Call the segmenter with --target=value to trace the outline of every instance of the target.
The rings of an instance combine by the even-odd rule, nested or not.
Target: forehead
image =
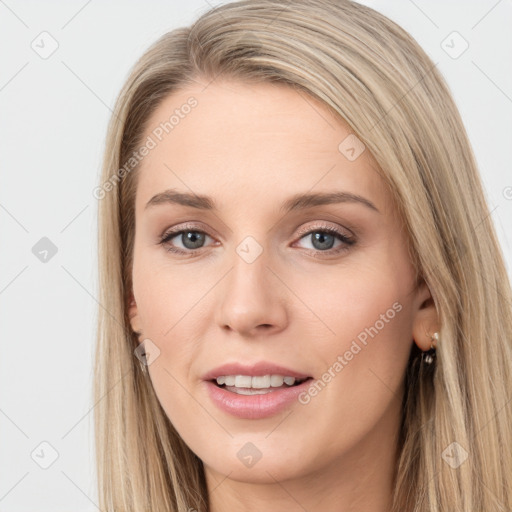
[[[279,201],[295,193],[328,191],[335,188],[367,196],[381,209],[389,205],[389,199],[376,165],[368,150],[356,155],[364,148],[346,124],[315,98],[281,84],[262,83],[254,84],[223,80],[197,83],[175,92],[164,99],[147,122],[142,141],[151,141],[152,148],[141,162],[136,201],[137,211],[142,211],[147,201],[155,194],[169,188],[215,196],[221,206],[237,203],[256,207],[270,201]]]

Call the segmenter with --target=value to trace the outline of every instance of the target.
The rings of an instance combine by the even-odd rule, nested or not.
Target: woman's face
[[[183,440],[203,460],[207,474],[241,481],[272,482],[305,476],[329,468],[352,468],[375,459],[381,464],[393,452],[399,425],[404,373],[413,339],[429,348],[427,308],[421,306],[430,295],[425,285],[417,289],[405,235],[388,190],[368,152],[319,101],[282,85],[251,85],[225,80],[191,86],[168,97],[151,116],[143,140],[148,150],[142,160],[136,194],[136,233],[134,245],[132,327],[142,331],[150,357],[149,374],[160,403]],[[296,388],[278,378],[297,375],[311,378]],[[211,381],[212,377],[246,375],[229,381],[221,388]],[[223,365],[241,365],[218,370]]]

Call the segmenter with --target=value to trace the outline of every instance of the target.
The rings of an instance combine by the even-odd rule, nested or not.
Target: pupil
[[[184,246],[190,249],[194,249],[199,248],[204,241],[204,234],[192,231],[190,231],[182,234],[182,241]]]
[[[320,232],[316,232],[318,233],[313,234],[313,246],[314,246],[318,249],[331,249],[334,244],[334,237],[333,235]],[[316,242],[320,242],[320,246],[316,246]],[[325,242],[326,238],[328,241],[328,243]],[[327,245],[322,245],[322,244],[326,244]]]

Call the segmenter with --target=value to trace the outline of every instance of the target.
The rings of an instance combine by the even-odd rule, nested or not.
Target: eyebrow
[[[280,210],[287,213],[293,211],[305,209],[318,206],[341,203],[359,203],[379,213],[379,209],[369,200],[359,195],[343,191],[337,191],[328,193],[307,193],[297,194],[286,200],[282,205]],[[203,210],[219,211],[213,198],[209,196],[183,192],[172,189],[168,189],[152,197],[145,206],[145,210],[156,205],[171,204],[177,204]]]

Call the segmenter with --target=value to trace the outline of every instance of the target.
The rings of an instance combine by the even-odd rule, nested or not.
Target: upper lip
[[[236,362],[224,364],[209,371],[202,376],[203,380],[213,380],[220,376],[233,375],[264,376],[265,375],[277,375],[294,377],[298,379],[303,379],[311,376],[271,362],[264,361],[260,361],[255,363],[247,363],[245,364]]]

